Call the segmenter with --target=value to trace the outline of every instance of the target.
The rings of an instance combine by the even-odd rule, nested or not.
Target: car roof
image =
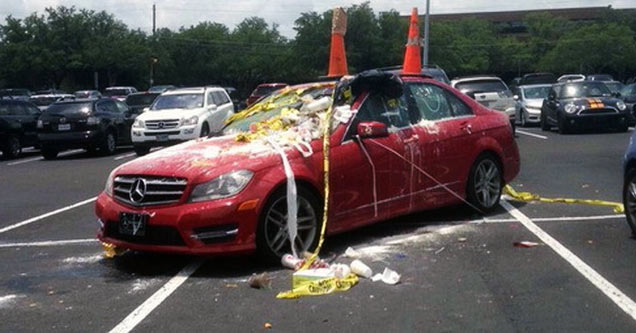
[[[554,84],[545,83],[547,84],[534,84],[522,85],[516,86],[519,88],[531,88],[546,87],[550,87]]]
[[[108,90],[123,89],[134,89],[134,87],[130,86],[110,86],[112,87],[108,87],[104,90]]]

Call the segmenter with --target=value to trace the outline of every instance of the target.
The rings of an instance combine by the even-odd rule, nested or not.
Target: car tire
[[[134,150],[137,156],[142,156],[148,154],[150,151],[150,147],[142,146],[136,146],[135,144],[134,149]]]
[[[627,132],[629,128],[627,125],[620,125],[617,127],[617,131],[623,133],[623,132]]]
[[[41,150],[42,156],[43,154],[44,159],[48,160],[52,160],[56,158],[59,152],[57,149],[50,147],[43,146]]]
[[[10,136],[7,140],[2,148],[3,156],[3,158],[7,159],[11,159],[16,158],[21,154],[22,148],[20,142],[18,138],[14,136]]]
[[[559,134],[569,134],[570,132],[570,128],[567,122],[568,121],[563,120],[563,118],[559,117],[558,120],[557,125]]]
[[[491,154],[482,154],[477,159],[471,168],[468,179],[467,190],[467,201],[475,208],[482,213],[487,213],[493,211],[498,205],[502,192],[504,182],[502,176],[501,167],[497,159]]]
[[[115,134],[111,131],[108,131],[104,137],[103,140],[100,145],[100,151],[105,155],[111,155],[115,153],[116,149],[116,138]]]
[[[208,137],[210,133],[210,130],[208,124],[205,122],[204,122],[201,129],[200,136],[201,137]]]
[[[549,131],[551,127],[550,126],[547,122],[547,117],[543,114],[545,113],[541,112],[540,119],[540,126],[542,131]]]
[[[258,254],[263,260],[273,263],[279,263],[282,256],[287,253],[291,253],[291,248],[287,228],[287,206],[286,187],[282,187],[271,195],[262,211],[257,228],[256,241]],[[298,253],[315,250],[319,240],[320,232],[320,227],[322,223],[322,206],[319,198],[311,191],[302,186],[298,186],[297,191],[298,213],[298,235],[296,239],[296,248]]]
[[[527,127],[527,122],[526,118],[525,113],[522,109],[520,112],[521,123],[521,127]]]
[[[636,169],[630,169],[627,173],[624,181],[623,192],[623,201],[625,212],[626,219],[630,228],[632,232],[632,236],[636,237]]]

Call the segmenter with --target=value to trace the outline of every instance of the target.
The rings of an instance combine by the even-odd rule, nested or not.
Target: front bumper
[[[87,130],[89,131],[69,132],[47,133],[38,133],[38,138],[42,146],[46,146],[55,147],[61,149],[84,148],[98,145],[103,139],[104,136],[102,131],[94,130]]]
[[[101,241],[131,250],[194,255],[209,255],[236,254],[253,252],[256,248],[255,236],[262,200],[252,198],[246,201],[258,200],[258,204],[250,209],[239,209],[246,200],[240,196],[232,198],[196,203],[182,203],[169,205],[148,207],[132,207],[121,203],[102,192],[96,202],[95,209],[100,226],[97,236]],[[118,230],[120,213],[137,213],[149,215],[144,236],[121,235]]]
[[[629,115],[625,112],[620,113],[613,113],[591,114],[565,114],[564,119],[570,125],[581,127],[592,128],[614,126],[623,126],[629,124]]]
[[[541,110],[539,109],[525,108],[527,109],[523,109],[524,114],[526,122],[531,123],[539,123],[540,121]]]
[[[132,128],[131,135],[133,144],[144,146],[159,146],[182,142],[198,138],[201,131],[200,126],[183,126],[178,128],[163,130],[150,130],[142,128]]]

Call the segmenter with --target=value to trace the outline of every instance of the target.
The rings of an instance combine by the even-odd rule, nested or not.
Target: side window
[[[209,91],[207,97],[207,105],[213,105],[211,104],[217,105],[219,104],[215,97],[216,97],[213,91]]]
[[[9,114],[11,115],[18,116],[22,116],[27,115],[27,111],[25,107],[22,103],[17,102],[13,102],[15,103],[10,104],[10,109]]]
[[[117,109],[117,112],[122,113],[128,112],[128,106],[124,103],[119,101],[115,101]]]
[[[218,91],[219,101],[220,99],[221,104],[226,104],[230,102],[229,98],[228,98],[226,93],[222,91]]]
[[[97,103],[96,108],[98,112],[102,112],[117,113],[118,111],[115,102],[111,100],[104,100],[106,101],[99,102]]]
[[[345,136],[345,140],[353,137],[356,133],[358,124],[362,122],[377,121],[385,124],[390,132],[395,132],[397,129],[409,126],[408,110],[405,97],[393,99],[389,99],[379,94],[371,94],[366,99],[358,111],[349,128],[348,132]]]
[[[447,100],[443,89],[433,85],[427,84],[407,84],[409,94],[420,113],[420,118],[425,120],[434,121],[451,117],[451,107]]]
[[[468,116],[473,115],[473,110],[467,105],[459,98],[449,91],[445,91],[448,101],[452,111],[453,116],[457,117]]]
[[[26,107],[29,114],[34,115],[38,115],[40,114],[40,110],[35,106],[29,103],[30,104],[26,104]]]

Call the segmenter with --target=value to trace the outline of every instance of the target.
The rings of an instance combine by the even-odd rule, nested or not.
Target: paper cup
[[[370,267],[369,267],[361,261],[357,259],[350,264],[351,271],[357,275],[366,278],[371,278],[372,274],[372,271]]]

